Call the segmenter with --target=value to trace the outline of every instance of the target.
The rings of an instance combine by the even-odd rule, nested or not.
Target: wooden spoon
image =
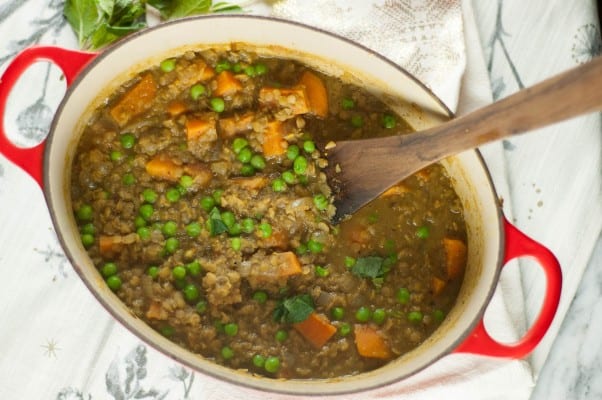
[[[602,56],[591,61],[475,111],[430,129],[405,135],[359,140],[339,141],[325,153],[330,164],[326,170],[329,182],[334,189],[336,212],[334,222],[338,222],[378,196],[390,187],[423,168],[451,155],[494,141],[541,127],[589,112],[602,109]]]

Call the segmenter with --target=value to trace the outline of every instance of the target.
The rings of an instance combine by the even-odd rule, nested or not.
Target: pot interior
[[[166,24],[132,36],[101,54],[84,70],[69,90],[56,115],[47,144],[45,159],[45,179],[46,195],[53,220],[63,246],[74,267],[90,290],[115,318],[145,341],[171,357],[197,370],[221,379],[262,390],[302,394],[328,394],[352,392],[385,385],[411,375],[451,351],[464,339],[480,318],[497,282],[502,240],[500,210],[487,170],[476,150],[467,152],[443,161],[463,205],[468,234],[468,263],[463,285],[456,305],[438,330],[415,350],[377,370],[348,378],[312,381],[278,381],[235,371],[210,362],[170,342],[140,320],[136,319],[110,290],[92,263],[81,243],[71,209],[69,194],[70,177],[69,172],[79,134],[85,121],[101,99],[148,65],[190,49],[213,46],[226,47],[236,42],[260,54],[281,56],[301,60],[317,69],[367,87],[383,96],[416,130],[435,125],[450,117],[449,110],[427,89],[414,78],[396,65],[373,52],[342,38],[295,23],[259,17],[230,15],[193,18]]]

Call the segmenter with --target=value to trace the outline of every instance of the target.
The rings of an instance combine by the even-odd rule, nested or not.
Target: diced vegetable
[[[431,283],[433,294],[437,295],[441,293],[445,287],[447,283],[443,280],[437,277],[433,277],[432,280],[432,285]]]
[[[229,138],[243,132],[248,131],[252,129],[252,124],[255,118],[255,113],[250,112],[240,115],[235,115],[231,117],[223,118],[219,119],[219,125],[220,133],[221,137],[225,138]]]
[[[99,251],[101,255],[105,256],[109,256],[113,255],[121,250],[122,246],[126,244],[130,244],[137,240],[138,236],[136,233],[132,233],[124,236],[116,235],[117,236],[99,235]]]
[[[177,182],[184,172],[183,166],[179,165],[172,161],[168,159],[161,156],[157,156],[146,163],[145,168],[147,173],[153,177],[167,180]]]
[[[446,257],[446,269],[448,278],[453,279],[458,277],[463,273],[467,258],[467,248],[464,242],[458,239],[444,238],[443,241]]]
[[[303,321],[293,324],[293,327],[307,340],[311,343],[313,347],[319,349],[336,333],[337,329],[324,315],[313,312]]]
[[[217,75],[216,82],[217,86],[213,93],[214,96],[229,96],[235,93],[243,88],[241,82],[237,79],[233,73],[227,70],[224,70]]]
[[[266,128],[264,132],[263,151],[264,156],[268,158],[273,157],[280,156],[286,152],[286,140],[284,139],[285,133],[284,126],[282,122],[278,121],[272,121],[268,123]]]
[[[329,108],[327,91],[323,81],[317,75],[310,71],[305,71],[301,77],[298,85],[304,88],[307,95],[307,100],[309,104],[309,109],[311,113],[319,117],[323,118],[327,117]]]
[[[241,178],[235,178],[231,179],[231,183],[246,189],[249,190],[253,190],[257,191],[265,187],[269,182],[269,178],[263,176],[257,175],[257,176]]]
[[[216,126],[216,122],[214,118],[196,118],[194,119],[188,119],[186,122],[186,132],[188,141],[195,140],[211,132],[215,133]]]
[[[166,310],[162,307],[161,303],[157,301],[152,301],[146,313],[146,317],[150,319],[159,320],[167,320],[168,318],[168,314]]]
[[[389,359],[392,355],[391,350],[386,342],[379,332],[372,326],[364,324],[354,324],[354,330],[355,342],[358,353],[363,357],[383,359]]]
[[[186,104],[182,101],[178,100],[175,100],[168,104],[167,108],[167,112],[173,117],[174,117],[183,113],[187,110],[187,108]]]
[[[131,118],[141,113],[151,107],[154,99],[156,95],[157,87],[155,80],[152,74],[148,73],[126,93],[121,98],[110,110],[110,114],[117,123],[121,126],[123,126],[129,122]]]

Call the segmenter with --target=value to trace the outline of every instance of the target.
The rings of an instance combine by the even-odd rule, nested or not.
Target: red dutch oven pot
[[[442,161],[463,204],[468,233],[468,262],[464,282],[456,304],[438,330],[415,350],[377,370],[351,377],[323,380],[276,380],[254,376],[217,365],[172,343],[133,316],[107,287],[81,245],[68,194],[70,165],[83,122],[103,97],[147,65],[201,46],[225,46],[233,42],[241,42],[258,53],[296,58],[328,73],[345,76],[392,99],[404,99],[391,105],[417,129],[429,127],[451,117],[451,112],[422,84],[399,66],[366,48],[341,37],[307,26],[277,19],[239,15],[197,17],[167,23],[130,36],[101,53],[90,53],[45,46],[31,47],[18,54],[0,79],[0,153],[29,174],[43,190],[54,225],[62,245],[74,268],[90,290],[112,315],[140,338],[170,357],[198,371],[226,381],[260,390],[295,394],[322,395],[356,392],[391,384],[424,369],[443,356],[454,352],[471,353],[492,357],[521,358],[529,354],[545,335],[553,320],[560,299],[562,276],[558,261],[548,249],[523,234],[505,219],[486,167],[477,151],[468,151]],[[8,95],[18,79],[29,66],[38,61],[51,61],[64,72],[68,90],[55,115],[49,135],[41,144],[31,148],[20,148],[9,140],[4,129],[4,116]],[[496,287],[502,269],[509,261],[521,257],[530,257],[543,269],[547,285],[542,307],[534,323],[517,343],[501,343],[490,336],[484,326],[483,315]]]

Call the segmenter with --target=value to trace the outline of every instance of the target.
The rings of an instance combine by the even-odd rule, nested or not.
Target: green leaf
[[[221,214],[218,208],[214,207],[210,212],[209,216],[208,225],[211,236],[215,236],[224,232],[228,231],[227,225],[222,221]]]
[[[301,322],[308,318],[310,314],[314,311],[314,305],[311,296],[307,294],[300,295],[285,299],[278,303],[273,313],[273,319],[278,322],[283,323],[296,323]]]
[[[113,13],[113,10],[115,5],[115,1],[113,0],[97,0],[97,5],[99,10],[103,12],[104,14],[110,18]]]
[[[391,255],[390,257],[384,258],[376,256],[371,256],[358,258],[352,267],[351,272],[358,276],[371,279],[374,285],[379,287],[383,284],[385,276],[397,259],[396,255]]]
[[[103,15],[102,10],[99,9],[97,1],[93,0],[66,0],[64,6],[63,13],[69,23],[77,36],[80,47],[85,48],[88,46],[88,42],[91,36],[98,28],[103,21]]]
[[[211,6],[210,11],[211,12],[225,12],[238,11],[242,11],[241,7],[237,5],[232,5],[228,3],[224,2],[220,2]]]

